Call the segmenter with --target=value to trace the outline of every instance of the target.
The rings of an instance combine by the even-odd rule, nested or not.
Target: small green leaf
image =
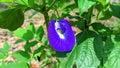
[[[21,50],[19,50],[13,53],[13,58],[14,56],[17,61],[21,61],[26,62],[30,60],[30,55],[28,53]]]
[[[41,41],[44,34],[44,31],[42,26],[40,26],[37,30],[36,35],[36,39],[40,41]]]
[[[106,0],[96,0],[102,3],[103,6],[104,4],[104,6],[108,4],[108,1]]]
[[[44,50],[45,47],[44,46],[40,46],[39,48],[34,51],[33,55],[35,55],[39,53],[43,50]]]
[[[24,5],[29,6],[28,0],[16,0],[17,3],[20,4]]]
[[[71,53],[68,59],[67,60],[66,65],[65,63],[66,67],[64,68],[72,68],[73,65],[76,65],[77,68],[97,68],[100,63],[94,51],[93,44],[93,38],[89,38],[87,39],[83,42],[80,44],[76,46],[75,47]]]
[[[17,3],[23,5],[27,6],[28,7],[34,7],[35,3],[35,0],[16,0]]]
[[[19,39],[15,41],[15,44],[22,43],[20,42],[25,42],[25,40],[21,39]]]
[[[35,41],[31,41],[33,42],[27,42],[24,46],[25,51],[27,52],[31,52],[30,47],[36,46],[35,45],[39,42]]]
[[[10,30],[14,30],[21,26],[23,23],[24,19],[24,15],[21,9],[22,8],[17,7],[16,8],[12,8],[4,10],[5,11],[0,12],[0,28],[9,29]]]
[[[0,59],[3,59],[7,57],[8,55],[8,51],[9,51],[11,47],[10,46],[7,42],[4,42],[4,48],[0,48]]]
[[[4,48],[6,51],[7,53],[9,51],[10,47],[10,45],[6,42],[4,42]]]
[[[80,15],[91,7],[96,3],[96,0],[78,0],[78,6],[80,13]]]
[[[14,31],[14,35],[21,39],[25,40],[29,40],[33,39],[34,35],[34,33],[29,30],[26,30],[21,28],[19,29],[18,29]]]
[[[34,33],[35,33],[36,29],[35,31],[35,27],[33,23],[30,23],[27,28],[27,30],[29,30]]]
[[[107,20],[107,19],[111,18],[112,15],[110,10],[108,9],[104,9],[101,11],[100,12],[98,16],[98,19],[103,20]]]

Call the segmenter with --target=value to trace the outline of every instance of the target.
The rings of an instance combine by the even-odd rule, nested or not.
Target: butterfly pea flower
[[[75,38],[74,33],[71,28],[68,21],[63,19],[61,20],[57,20],[59,21],[53,20],[51,20],[48,27],[48,40],[50,45],[55,51],[62,52],[67,52],[72,50],[74,46],[75,42]]]

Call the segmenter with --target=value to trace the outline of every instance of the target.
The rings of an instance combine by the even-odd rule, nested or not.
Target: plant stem
[[[48,28],[49,16],[47,12],[42,13],[44,14],[45,24],[46,24],[46,28]]]
[[[58,18],[60,18],[60,16],[58,11],[56,7],[55,6],[55,10],[57,14]]]
[[[88,15],[89,19],[88,17],[88,22],[90,25],[92,16],[93,10],[93,5],[88,11]]]

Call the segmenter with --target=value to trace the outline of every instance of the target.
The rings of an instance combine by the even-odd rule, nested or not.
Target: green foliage
[[[24,20],[24,15],[22,9],[23,8],[17,7],[18,8],[12,7],[14,8],[7,9],[3,11],[0,12],[0,27],[6,29],[12,30],[12,31],[16,29],[22,25]]]
[[[7,2],[12,3],[14,1],[12,0],[0,0],[0,2]]]
[[[98,16],[98,19],[103,20],[107,20],[107,19],[111,18],[112,15],[110,10],[108,9],[104,9],[101,11],[100,12]]]
[[[2,62],[2,66],[0,66],[0,68],[22,68],[20,67],[25,68],[29,68],[28,64],[24,62],[11,62],[7,64],[3,63]]]
[[[30,60],[30,55],[28,53],[21,50],[17,51],[13,53],[13,57],[18,61],[26,62]]]
[[[10,49],[10,45],[6,42],[4,42],[4,47],[2,48],[0,48],[0,59],[3,59],[7,57],[8,56],[8,52]]]
[[[120,59],[120,19],[120,4],[114,4],[110,3],[106,0],[14,0],[0,0],[1,4],[3,2],[7,2],[13,4],[4,10],[0,10],[0,28],[7,29],[14,32],[12,34],[18,38],[18,40],[15,40],[15,45],[20,43],[24,43],[23,46],[24,44],[23,50],[15,50],[13,49],[17,49],[12,47],[6,42],[5,41],[3,48],[0,48],[0,68],[22,68],[20,67],[26,68],[30,68],[30,64],[31,60],[35,59],[37,62],[37,60],[41,62],[40,68],[48,68],[46,67],[55,68],[118,68],[120,67],[119,63]],[[48,39],[45,34],[47,34],[46,32],[47,30],[49,21],[55,19],[53,20],[65,19],[63,18],[67,18],[71,26],[75,27],[75,30],[72,30],[75,32],[76,42],[74,47],[72,51],[69,52],[61,53],[55,51],[49,46]],[[32,19],[33,16],[39,13],[43,14],[44,18],[44,25],[38,26],[40,27],[35,27],[33,22],[30,22],[27,28],[23,28],[21,27],[24,21],[24,13],[27,11],[32,10],[30,9],[34,10],[28,18],[28,20]],[[9,51],[13,51],[13,53],[11,57],[15,59],[15,62],[10,62],[6,63],[5,59],[7,58],[9,54],[8,53]],[[114,16],[118,19],[114,22],[110,20],[112,17],[112,20]],[[106,22],[111,25],[107,25],[107,27],[105,26]],[[108,21],[109,20],[112,22],[108,23]],[[79,30],[82,32],[78,33],[78,31]],[[33,48],[35,50],[30,50]]]
[[[106,68],[119,68],[120,64],[119,66],[120,56],[120,46],[119,46],[115,48],[114,48],[111,53],[110,56],[109,56],[107,61],[104,66]]]
[[[120,18],[120,14],[119,16],[120,12],[120,5],[118,4],[119,5],[115,4],[111,4],[110,7],[112,11],[112,15],[116,17]]]
[[[42,26],[41,26],[37,29],[36,34],[36,39],[40,41],[41,41],[44,34],[44,31]]]
[[[93,23],[92,26],[94,30],[98,32],[98,33],[102,35],[107,35],[105,36],[112,34],[112,31],[107,27],[106,27],[100,23]]]
[[[80,15],[84,12],[86,11],[96,3],[96,0],[78,0],[78,6],[80,11]]]
[[[14,35],[20,38],[20,39],[27,40],[33,39],[34,35],[34,33],[29,30],[24,29],[20,28],[21,29],[18,29],[14,31]]]
[[[28,0],[16,0],[17,3],[23,5],[29,6]]]
[[[93,44],[93,38],[89,38],[87,39],[83,42],[77,46],[75,46],[75,47],[71,53],[68,59],[67,58],[66,67],[64,68],[73,68],[71,67],[75,64],[77,68],[94,68],[98,67],[99,63],[99,61],[96,56],[94,51]]]

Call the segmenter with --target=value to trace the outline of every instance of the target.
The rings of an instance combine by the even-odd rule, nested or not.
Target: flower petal
[[[56,22],[56,20],[51,20],[48,27],[48,40],[50,44],[51,47],[55,50],[59,52],[64,52],[71,51],[73,49],[75,42],[75,37],[73,32],[70,26],[68,21],[66,20],[60,20]],[[57,28],[58,30],[57,29],[56,31],[56,29],[55,23],[58,23],[60,25],[59,28],[57,26]],[[58,32],[58,31],[59,30],[62,30],[60,31],[62,32]],[[63,39],[61,36],[61,35],[64,37]]]

